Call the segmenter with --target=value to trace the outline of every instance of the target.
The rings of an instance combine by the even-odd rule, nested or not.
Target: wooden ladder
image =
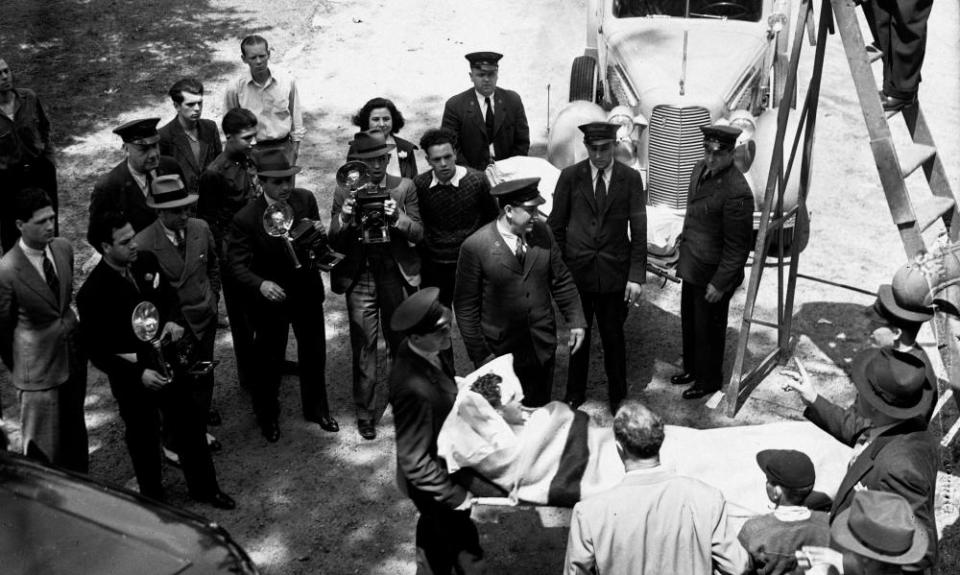
[[[792,312],[799,261],[800,240],[791,242],[789,263],[785,264],[783,223],[791,216],[796,215],[795,230],[806,229],[806,202],[809,184],[810,154],[813,145],[815,120],[826,42],[826,33],[834,31],[833,15],[846,54],[869,135],[871,147],[890,214],[898,230],[908,261],[928,252],[922,233],[938,221],[943,221],[949,243],[960,238],[960,217],[958,206],[919,103],[904,107],[900,113],[906,123],[912,142],[898,150],[894,143],[888,121],[893,115],[883,110],[871,64],[882,56],[867,50],[865,45],[853,0],[823,0],[812,75],[790,157],[784,171],[783,146],[789,109],[781,105],[775,150],[764,198],[734,367],[725,397],[729,416],[733,416],[759,382],[777,366],[790,358]],[[754,318],[756,301],[764,267],[769,256],[773,232],[780,238],[776,252],[778,279],[778,302],[776,323]],[[935,330],[949,380],[960,382],[960,351],[955,334],[957,322],[938,312]],[[777,346],[745,375],[743,369],[753,324],[778,329]],[[787,90],[794,90],[803,28],[812,35],[812,5],[805,0],[801,5],[790,63]],[[802,159],[797,207],[785,213],[782,208],[785,185],[803,133]],[[904,180],[921,167],[931,191],[922,201],[912,202]],[[938,413],[952,393],[941,380],[941,398],[937,408]],[[944,434],[943,439],[947,444],[960,427],[959,418],[951,431]],[[784,266],[789,266],[787,279],[784,283]]]

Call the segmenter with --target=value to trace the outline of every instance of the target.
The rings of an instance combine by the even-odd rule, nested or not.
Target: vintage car
[[[53,469],[7,451],[0,451],[0,571],[6,574],[119,574],[156,575],[230,573],[245,575],[256,575],[257,569],[243,549],[238,546],[223,528],[198,516],[154,501],[122,488],[110,486],[82,475]]]
[[[701,126],[721,122],[743,129],[736,155],[738,167],[743,171],[754,192],[757,211],[761,208],[776,135],[778,106],[792,104],[795,96],[784,97],[791,6],[788,0],[588,0],[586,51],[572,62],[568,105],[559,112],[548,137],[548,160],[560,169],[587,157],[577,125],[591,121],[610,121],[622,124],[617,159],[641,171],[648,193],[648,204],[655,208],[651,213],[682,220],[691,170],[703,154]],[[785,190],[784,211],[796,205],[798,186],[794,177]],[[792,233],[792,218],[787,226],[789,239]],[[759,211],[755,213],[755,228],[759,221]]]

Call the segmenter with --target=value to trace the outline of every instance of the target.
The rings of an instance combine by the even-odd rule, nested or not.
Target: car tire
[[[588,56],[580,56],[574,59],[571,70],[569,94],[569,102],[582,101],[597,102],[598,85],[597,64],[595,58]]]

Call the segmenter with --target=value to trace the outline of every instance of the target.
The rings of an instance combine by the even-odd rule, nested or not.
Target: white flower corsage
[[[398,159],[405,159],[409,156],[408,155],[407,151],[403,150],[399,150],[397,154]]]

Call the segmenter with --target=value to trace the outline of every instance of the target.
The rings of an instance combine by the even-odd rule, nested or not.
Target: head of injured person
[[[628,400],[623,403],[616,413],[613,426],[618,452],[625,463],[633,461],[652,460],[658,460],[660,449],[665,437],[663,421],[658,415],[637,400]]]

